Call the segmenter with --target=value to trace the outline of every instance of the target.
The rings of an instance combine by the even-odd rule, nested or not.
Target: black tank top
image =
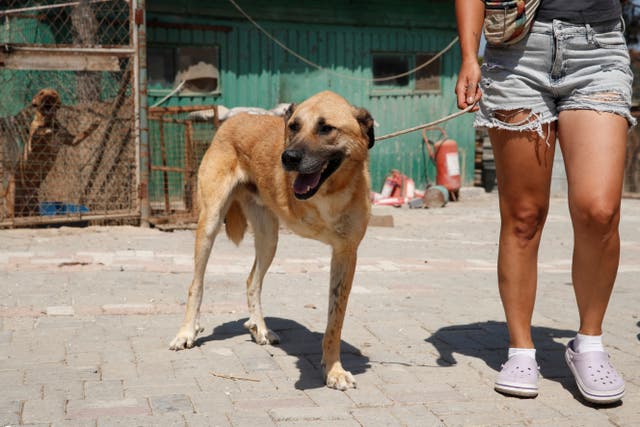
[[[596,23],[603,22],[620,18],[621,14],[621,7],[620,0],[542,0],[538,9],[536,18],[537,20],[550,22],[554,19],[559,19],[575,23]]]

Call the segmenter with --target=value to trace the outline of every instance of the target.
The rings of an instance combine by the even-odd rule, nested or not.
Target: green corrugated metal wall
[[[406,91],[395,91],[382,95],[370,83],[373,52],[419,53],[440,51],[456,36],[453,2],[433,1],[418,5],[380,1],[366,4],[367,19],[356,12],[358,2],[301,2],[294,11],[284,2],[241,1],[241,6],[271,34],[304,57],[330,70],[351,77],[346,78],[315,69],[286,52],[239,15],[230,3],[223,0],[199,9],[194,1],[180,2],[171,9],[165,0],[149,0],[148,5],[148,46],[171,45],[195,45],[218,46],[220,50],[220,95],[204,97],[176,96],[162,105],[221,104],[228,107],[247,106],[270,108],[281,102],[296,102],[321,90],[329,89],[339,93],[354,104],[368,109],[380,125],[376,130],[377,136],[434,120],[456,111],[454,89],[459,63],[459,49],[457,45],[441,58],[441,90],[436,93],[413,94]],[[420,187],[425,183],[425,160],[421,133],[416,132],[378,143],[372,150],[370,167],[373,189],[378,191],[388,171],[395,168],[412,177]],[[464,185],[472,185],[474,162],[474,132],[471,126],[471,116],[467,115],[443,125],[450,137],[458,141]],[[154,22],[227,26],[229,32],[186,28],[168,29],[154,26]],[[150,87],[150,106],[166,93]],[[435,173],[433,166],[428,165],[429,179],[433,181]],[[437,132],[429,135],[437,138]]]

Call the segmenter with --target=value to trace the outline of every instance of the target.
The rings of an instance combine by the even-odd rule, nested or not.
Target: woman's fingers
[[[478,85],[477,80],[461,76],[456,87],[456,92],[457,98],[458,108],[464,109],[471,105],[475,103],[480,99],[481,95],[481,91]],[[477,110],[477,107],[475,107],[471,110],[473,111]]]

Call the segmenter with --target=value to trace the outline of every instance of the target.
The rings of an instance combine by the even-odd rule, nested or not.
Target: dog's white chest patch
[[[334,230],[338,235],[342,236],[346,236],[352,229],[353,223],[352,225],[352,220],[351,216],[347,215],[341,215],[335,225]]]

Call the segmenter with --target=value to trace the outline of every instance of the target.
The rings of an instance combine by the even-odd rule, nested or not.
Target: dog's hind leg
[[[255,260],[250,274],[247,280],[247,300],[250,316],[244,325],[250,332],[255,342],[262,345],[267,344],[275,344],[279,342],[279,336],[267,327],[262,313],[261,298],[262,285],[264,277],[273,260],[277,248],[279,223],[277,217],[267,209],[253,201],[243,204],[246,216],[254,231],[255,247]]]
[[[200,310],[203,294],[203,281],[207,264],[214,242],[223,222],[225,213],[229,206],[232,192],[235,186],[234,178],[230,176],[217,182],[215,190],[204,188],[199,188],[201,204],[196,236],[194,259],[194,270],[193,279],[189,289],[185,316],[181,327],[178,333],[171,343],[169,348],[173,350],[180,350],[193,347],[196,336],[203,330],[199,323]]]
[[[356,382],[351,373],[343,369],[340,358],[341,333],[349,296],[355,272],[356,260],[356,248],[346,248],[342,249],[334,247],[332,254],[330,278],[330,295],[328,321],[322,344],[323,350],[322,362],[327,386],[341,390],[356,387]]]

